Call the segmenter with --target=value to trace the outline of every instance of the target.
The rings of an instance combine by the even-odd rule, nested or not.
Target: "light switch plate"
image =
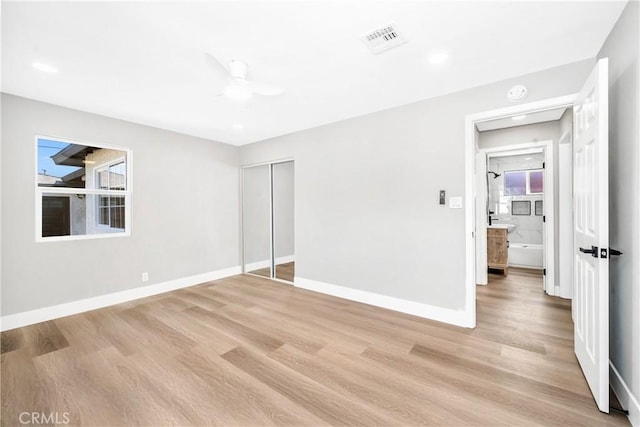
[[[463,206],[463,198],[459,196],[455,196],[457,197],[450,197],[449,200],[449,208],[454,209],[461,209]]]

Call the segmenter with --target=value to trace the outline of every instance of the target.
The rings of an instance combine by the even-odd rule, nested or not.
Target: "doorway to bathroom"
[[[508,272],[508,268],[524,268],[540,270],[542,281],[539,288],[549,295],[572,299],[573,253],[572,141],[573,135],[573,105],[560,105],[553,108],[513,115],[476,123],[475,177],[476,202],[474,220],[476,234],[475,245],[475,284],[486,285],[489,279],[488,232],[493,238],[500,233],[504,234],[505,258],[503,272]]]
[[[554,223],[554,184],[553,140],[547,141],[488,148],[481,148],[478,153],[478,161],[483,163],[484,175],[486,179],[478,181],[482,195],[479,200],[478,212],[485,213],[478,218],[479,228],[484,225],[485,230],[478,230],[479,240],[485,240],[480,246],[478,270],[484,266],[487,273],[479,284],[487,285],[497,272],[507,277],[509,269],[517,268],[529,270],[540,277],[540,288],[551,295],[555,294]],[[483,132],[480,133],[479,144],[501,140],[503,133],[496,129],[484,138]],[[556,124],[545,123],[529,130],[540,134]]]

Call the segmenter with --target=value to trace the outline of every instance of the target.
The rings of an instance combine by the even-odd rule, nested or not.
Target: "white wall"
[[[553,140],[557,141],[559,137],[559,120],[540,123],[513,127],[488,131],[479,132],[478,147],[482,149],[493,148],[526,143]]]
[[[295,214],[296,277],[302,278],[455,310],[463,310],[465,293],[465,254],[464,209],[452,209],[438,204],[438,190],[447,190],[447,203],[450,196],[464,196],[464,175],[473,171],[464,171],[464,115],[509,106],[506,91],[515,84],[525,84],[531,90],[527,102],[575,93],[595,62],[588,60],[404,106],[241,147],[241,163],[248,164],[283,158],[294,158],[296,163]]]
[[[238,151],[236,147],[47,104],[10,95],[2,94],[2,302],[3,316],[201,274],[239,266],[239,194]],[[35,243],[35,134],[132,148],[133,154],[132,232],[131,237]],[[143,271],[149,272],[150,280],[143,284],[140,277]]]
[[[624,405],[631,411],[630,419],[635,426],[640,426],[640,322],[640,135],[639,127],[640,113],[639,61],[640,52],[640,10],[638,1],[630,1],[599,53],[598,58],[609,57],[609,142],[610,246],[622,251],[624,255],[610,262],[610,360],[633,395],[631,399],[621,385],[614,382],[614,389]]]

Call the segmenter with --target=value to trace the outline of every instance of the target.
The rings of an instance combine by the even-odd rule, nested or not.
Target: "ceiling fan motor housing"
[[[233,78],[240,79],[246,79],[247,75],[248,67],[246,62],[236,59],[232,59],[229,64],[229,73]]]

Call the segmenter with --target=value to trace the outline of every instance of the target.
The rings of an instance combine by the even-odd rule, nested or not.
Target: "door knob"
[[[586,254],[590,254],[593,256],[591,257],[597,258],[598,256],[598,247],[594,246],[591,246],[591,249],[587,249],[580,247],[579,246],[579,251]]]

